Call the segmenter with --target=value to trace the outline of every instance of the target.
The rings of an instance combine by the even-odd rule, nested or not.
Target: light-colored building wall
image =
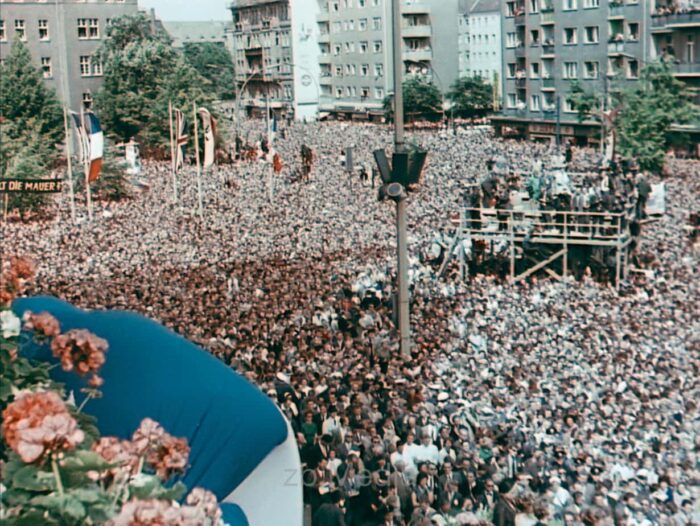
[[[125,14],[134,14],[138,11],[137,0],[54,0],[50,2],[19,0],[0,0],[0,60],[4,59],[9,52],[14,38],[23,34],[22,40],[28,48],[37,67],[42,69],[45,82],[49,87],[55,89],[59,99],[65,102],[74,110],[78,110],[83,103],[90,104],[93,96],[101,87],[103,75],[102,66],[91,58],[102,43],[110,20]]]
[[[502,67],[501,32],[501,16],[500,11],[481,11],[477,9],[469,13],[469,67],[467,72],[468,76],[478,76],[490,83],[499,81]]]

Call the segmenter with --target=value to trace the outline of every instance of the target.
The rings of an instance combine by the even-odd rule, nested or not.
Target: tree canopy
[[[228,50],[222,43],[215,42],[185,43],[183,51],[188,62],[201,76],[208,80],[214,92],[219,99],[230,100],[235,98],[235,81],[233,60]]]
[[[414,77],[404,81],[402,85],[404,111],[407,120],[412,120],[418,118],[434,118],[443,114],[442,101],[442,95],[435,84],[421,77]],[[384,111],[388,119],[393,119],[393,96],[387,96],[384,100]]]
[[[452,104],[453,112],[457,115],[464,117],[480,117],[484,116],[493,110],[493,88],[480,77],[463,77],[454,82],[447,96]]]
[[[105,74],[103,84],[95,100],[96,108],[107,131],[124,141],[136,136],[146,153],[156,150],[166,151],[169,141],[168,102],[186,112],[194,103],[208,105],[214,99],[211,90],[207,89],[207,82],[172,45],[168,36],[162,32],[153,32],[148,18],[142,13],[135,15],[127,15],[114,19],[108,28],[107,37],[96,55],[103,64]]]
[[[4,62],[0,67],[0,149],[0,177],[30,179],[46,178],[58,153],[53,146],[63,138],[63,123],[61,107],[54,92],[45,86],[41,73],[34,65],[27,47],[20,40],[15,40]],[[46,202],[46,196],[39,194],[21,194],[11,193],[7,204],[10,209],[20,208],[22,212],[40,209]]]
[[[610,95],[611,101],[604,101],[605,94],[587,91],[577,84],[573,84],[569,98],[579,113],[579,119],[590,117],[599,120],[606,117],[601,108],[609,106],[608,117],[612,122],[617,138],[617,152],[624,157],[636,158],[643,169],[658,173],[662,170],[666,151],[671,142],[671,125],[691,122],[698,114],[698,108],[692,101],[692,96],[685,84],[674,77],[668,64],[661,62],[647,64],[641,71],[639,82],[632,88],[625,90],[616,90]]]

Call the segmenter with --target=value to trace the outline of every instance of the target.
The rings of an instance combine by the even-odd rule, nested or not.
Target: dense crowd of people
[[[483,180],[489,160],[497,157],[522,174],[550,156],[550,145],[497,139],[484,127],[414,133],[410,138],[429,149],[429,160],[420,190],[409,201],[413,345],[411,358],[400,357],[392,315],[394,232],[392,204],[377,202],[376,181],[348,174],[339,163],[338,151],[353,145],[356,166],[372,170],[371,151],[391,145],[391,131],[377,125],[292,124],[273,142],[284,169],[271,177],[271,164],[252,160],[216,168],[204,174],[204,218],[198,218],[196,181],[192,171],[180,173],[181,197],[173,203],[169,164],[145,163],[144,172],[151,189],[125,202],[96,204],[95,221],[71,224],[66,203],[59,203],[57,218],[44,223],[4,223],[0,252],[28,254],[39,263],[35,292],[56,295],[85,308],[121,308],[142,312],[207,348],[270,395],[288,417],[296,434],[305,471],[304,496],[316,525],[444,525],[448,524],[687,525],[700,523],[700,411],[700,344],[698,254],[684,231],[690,211],[700,209],[700,167],[691,161],[671,161],[666,215],[644,226],[640,242],[640,268],[616,291],[584,274],[581,280],[552,281],[539,276],[515,285],[491,275],[477,275],[461,282],[454,267],[439,281],[425,256],[437,231],[450,229],[450,217],[462,207],[465,193]],[[592,170],[599,160],[593,150],[575,148],[570,165],[577,173]],[[312,148],[314,162],[307,180],[294,182],[302,144]],[[263,125],[247,123],[248,142],[256,141]]]

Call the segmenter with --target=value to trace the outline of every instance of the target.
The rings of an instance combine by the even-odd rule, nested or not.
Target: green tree
[[[463,77],[454,82],[447,96],[452,104],[453,111],[459,116],[471,118],[480,117],[484,116],[493,110],[493,88],[480,77]]]
[[[19,124],[16,131],[21,134],[24,129],[32,128],[52,144],[60,141],[63,134],[63,125],[61,108],[54,92],[46,87],[39,71],[32,62],[30,53],[26,46],[19,40],[15,40],[12,44],[10,51],[0,69],[0,115],[4,121],[12,121]]]
[[[103,64],[105,73],[102,87],[96,98],[96,107],[107,131],[124,141],[136,136],[145,154],[167,151],[169,147],[168,101],[186,111],[194,103],[208,105],[212,99],[212,94],[205,90],[207,82],[185,59],[182,54],[172,47],[169,37],[162,32],[152,32],[150,22],[144,14],[121,16],[111,23],[107,36],[97,55]]]
[[[185,43],[183,51],[188,62],[201,76],[208,80],[217,97],[222,100],[231,100],[235,98],[235,81],[233,60],[228,50],[221,42],[203,42],[201,43]]]
[[[605,95],[587,91],[575,82],[572,86],[569,98],[579,114],[579,119],[592,118],[599,121],[605,119],[607,125],[613,127],[617,138],[616,145],[618,153],[624,157],[637,159],[642,169],[658,173],[662,171],[666,151],[672,140],[671,125],[691,122],[698,114],[698,107],[692,103],[692,96],[685,85],[672,75],[669,65],[663,62],[649,64],[642,69],[639,81],[634,87],[624,91],[616,90],[610,94],[610,101],[604,101]],[[606,112],[601,109],[606,106],[610,107]]]
[[[15,39],[5,61],[0,67],[0,177],[30,179],[46,178],[58,153],[54,146],[63,138],[63,124],[61,108],[54,92],[46,87],[39,71],[33,64],[29,51],[21,41]],[[23,214],[41,209],[47,202],[47,196],[40,194],[21,194],[13,193],[9,195],[8,207],[12,209],[19,208]]]
[[[426,118],[434,120],[439,118],[443,115],[442,102],[442,95],[436,85],[425,79],[419,77],[415,77],[404,81],[402,85],[404,113],[408,122],[415,119]],[[393,96],[386,96],[383,103],[385,114],[388,120],[393,120]]]

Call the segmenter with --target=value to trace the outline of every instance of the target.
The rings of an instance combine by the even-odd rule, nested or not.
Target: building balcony
[[[320,11],[320,12],[317,16],[317,22],[329,22],[330,18],[330,14],[328,10],[326,9]]]
[[[525,46],[521,44],[516,47],[515,48],[515,56],[518,58],[522,58],[526,57],[527,53]]]
[[[428,62],[432,61],[432,49],[426,49],[424,50],[404,50],[403,55],[403,60],[411,62]]]
[[[614,42],[608,42],[608,55],[619,55],[624,53],[625,47],[625,41],[616,41]]]
[[[403,15],[412,14],[430,14],[431,10],[430,6],[419,2],[414,3],[404,3],[401,8],[401,12]]]
[[[551,90],[555,89],[555,79],[551,78],[543,78],[542,81],[542,90]]]
[[[320,85],[332,85],[333,79],[331,75],[321,75],[319,82],[320,82]]]
[[[545,11],[545,9],[541,9],[541,16],[540,23],[542,26],[549,25],[554,25],[555,21],[555,15],[553,11]]]
[[[520,14],[518,14],[514,17],[514,21],[516,26],[525,25],[526,23],[526,17],[524,13],[524,12]]]
[[[318,35],[317,40],[318,38],[318,43],[330,43],[330,34],[328,33],[322,33]]]
[[[319,55],[319,64],[330,64],[331,62],[331,55],[327,53],[323,53]]]
[[[516,78],[515,81],[516,87],[520,89],[523,89],[527,87],[527,78],[523,77],[519,78]]]
[[[673,71],[674,76],[681,77],[700,77],[700,62],[679,62],[671,65],[672,73]]]
[[[430,25],[410,25],[408,26],[404,26],[401,31],[402,37],[407,38],[428,38],[432,36],[432,29]]]
[[[549,57],[554,58],[555,52],[555,48],[554,44],[548,43],[543,43],[542,46],[542,57],[544,58]]]
[[[623,4],[616,4],[610,3],[609,8],[608,19],[620,19],[625,17],[625,12]]]
[[[652,30],[655,31],[660,29],[693,28],[700,27],[700,11],[696,12],[679,13],[657,16],[652,14],[651,22]]]

